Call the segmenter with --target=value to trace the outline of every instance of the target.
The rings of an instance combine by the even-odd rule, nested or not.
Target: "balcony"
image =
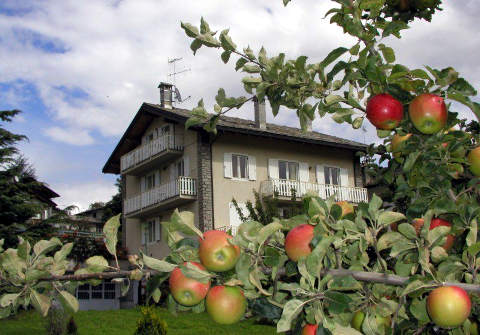
[[[196,180],[189,177],[179,177],[177,179],[144,192],[139,195],[129,198],[124,201],[124,214],[128,217],[135,218],[139,218],[155,214],[155,212],[171,208],[196,199],[197,192],[196,187]]]
[[[329,198],[330,196],[334,195],[336,201],[346,201],[355,203],[364,202],[368,202],[368,194],[366,188],[354,187],[348,187],[336,185],[311,183],[292,180],[278,179],[274,179],[261,182],[261,191],[264,196],[277,196],[279,200],[290,200],[294,195],[300,200],[307,192],[316,194],[323,199]]]
[[[121,157],[121,173],[124,174],[126,173],[134,175],[139,175],[150,169],[159,163],[181,156],[183,151],[183,142],[180,136],[164,135],[129,152]]]
[[[230,225],[226,226],[224,226],[215,228],[215,230],[217,230],[225,232],[231,234],[233,236],[235,236],[236,235],[238,230],[238,226]]]

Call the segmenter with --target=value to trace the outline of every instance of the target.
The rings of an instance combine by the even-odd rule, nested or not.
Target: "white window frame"
[[[232,153],[232,179],[237,180],[249,180],[249,156],[244,154],[234,153]],[[245,177],[241,177],[241,170],[240,159],[238,158],[244,158],[245,160]],[[236,166],[234,166],[234,155],[236,158],[237,162]],[[233,172],[237,172],[237,176],[235,177]]]
[[[281,179],[280,176],[280,166],[281,162],[285,162],[286,164],[286,177],[288,177],[284,180],[300,181],[300,162],[296,161],[286,160],[279,159],[278,162],[278,178]],[[297,168],[296,179],[290,179],[290,175],[289,177],[290,172],[289,165],[292,164],[296,164]]]
[[[156,186],[156,172],[155,172],[145,175],[144,181],[145,183],[144,187],[144,190],[147,191],[154,189]],[[151,187],[148,187],[148,182],[150,177],[152,182],[152,183]]]
[[[328,165],[324,165],[323,167],[324,173],[325,186],[326,185],[333,185],[342,186],[341,177],[341,168],[337,166]],[[329,171],[327,176],[327,169],[333,169],[337,169],[338,170],[337,177],[337,184],[331,183],[327,183],[327,177],[330,181],[331,178],[331,175],[330,170]]]

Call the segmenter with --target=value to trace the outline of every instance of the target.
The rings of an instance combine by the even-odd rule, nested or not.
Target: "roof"
[[[255,126],[255,122],[251,120],[234,117],[222,116],[216,125],[218,130],[286,140],[304,143],[308,143],[328,146],[347,149],[355,151],[365,151],[367,147],[365,144],[313,131],[309,132],[304,132],[298,128],[267,123],[266,129],[260,129]],[[118,174],[120,171],[120,159],[122,155],[132,150],[141,143],[141,137],[146,130],[153,119],[160,116],[172,121],[181,123],[185,123],[191,114],[190,110],[175,108],[164,108],[157,104],[143,103],[139,110],[125,132],[107,161],[103,169],[103,173],[113,173]],[[202,126],[196,126],[191,129],[201,130]]]

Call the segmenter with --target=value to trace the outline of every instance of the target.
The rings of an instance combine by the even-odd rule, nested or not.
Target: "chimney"
[[[255,122],[255,126],[260,129],[266,129],[266,115],[265,104],[265,100],[262,100],[260,103],[256,97],[253,98],[254,104]]]
[[[161,82],[158,87],[160,90],[160,103],[161,107],[166,108],[172,108],[173,96],[173,85],[168,83],[162,82]]]

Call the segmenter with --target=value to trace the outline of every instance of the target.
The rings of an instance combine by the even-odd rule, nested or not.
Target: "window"
[[[113,283],[109,283],[105,282],[103,283],[104,287],[104,299],[115,299],[115,284]]]
[[[246,179],[248,179],[248,156],[242,155],[232,154],[232,174],[233,178]]]
[[[185,168],[184,161],[183,159],[176,163],[176,177],[184,176],[185,174]]]
[[[170,125],[167,125],[160,127],[157,129],[157,133],[158,137],[159,137],[171,134],[170,133]]]
[[[325,184],[338,185],[340,185],[340,168],[335,167],[331,167],[325,166],[324,169]]]
[[[83,284],[85,285],[80,285],[77,290],[77,298],[80,300],[89,300],[90,298],[90,285],[88,284]]]
[[[102,284],[101,284],[97,286],[92,286],[91,289],[91,299],[100,299],[104,298],[102,296],[103,291]]]
[[[145,178],[145,190],[147,191],[153,189],[155,186],[155,173],[148,175]]]
[[[279,178],[281,179],[294,180],[298,180],[298,176],[299,164],[298,162],[280,161],[278,162],[279,170]]]
[[[155,242],[155,220],[149,220],[151,221],[147,221],[146,226],[146,232],[145,230],[146,237],[146,241],[147,243],[151,243]]]

